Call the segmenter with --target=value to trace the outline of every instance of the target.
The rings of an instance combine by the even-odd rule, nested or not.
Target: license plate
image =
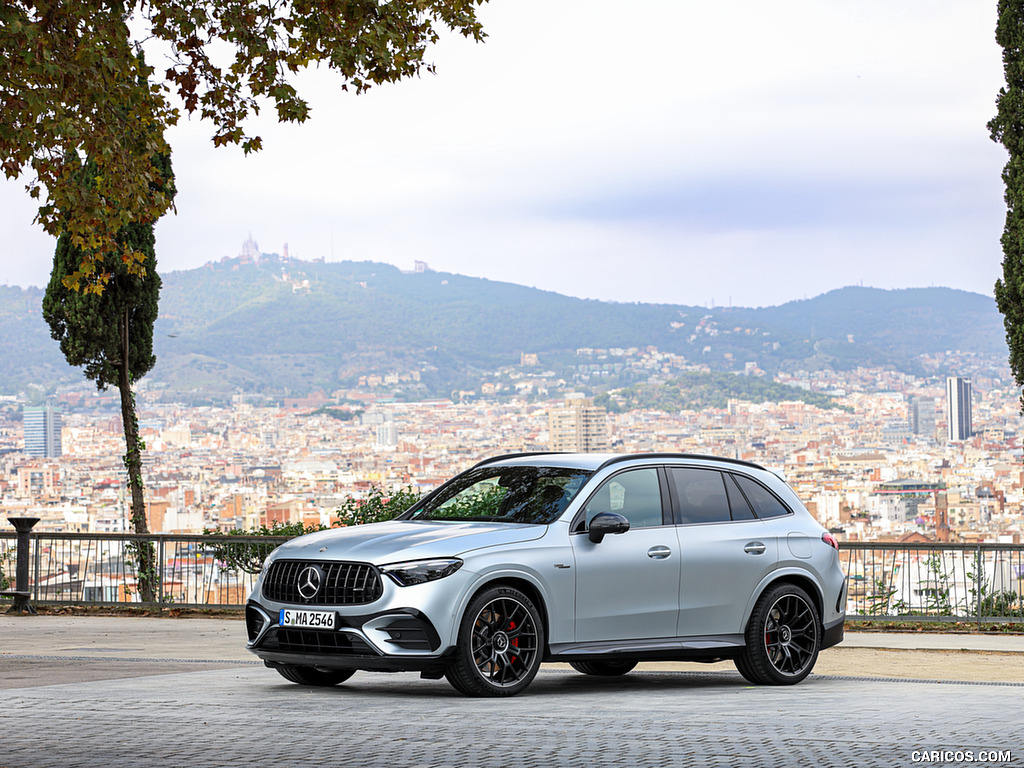
[[[330,630],[334,630],[336,625],[336,613],[332,611],[325,611],[280,609],[279,624],[286,627],[297,627]]]

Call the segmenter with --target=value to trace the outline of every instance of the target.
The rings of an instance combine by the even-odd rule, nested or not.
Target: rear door
[[[751,596],[763,577],[776,567],[778,559],[778,544],[771,530],[755,516],[731,473],[700,467],[668,467],[667,472],[676,520],[680,552],[680,605],[677,630],[678,636],[735,634],[743,631],[743,614]]]

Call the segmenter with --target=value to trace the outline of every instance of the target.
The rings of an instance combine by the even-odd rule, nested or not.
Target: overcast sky
[[[250,232],[262,250],[308,259],[384,261],[409,270],[418,258],[434,269],[524,284],[584,298],[700,305],[772,305],[853,284],[890,288],[942,285],[989,294],[1001,270],[1000,236],[1004,212],[1000,174],[1006,152],[987,137],[1002,76],[1000,50],[994,40],[996,0],[852,0],[848,2],[736,0],[724,4],[692,0],[492,0],[480,13],[489,37],[483,45],[452,37],[431,51],[438,73],[357,96],[342,93],[330,73],[308,72],[297,84],[313,104],[312,120],[301,126],[277,126],[271,108],[253,129],[264,137],[264,151],[247,158],[236,148],[213,148],[209,123],[183,121],[170,138],[178,187],[177,208],[157,225],[158,264],[163,273],[237,255]],[[20,182],[0,183],[0,285],[45,285],[55,243],[31,222],[35,211]]]

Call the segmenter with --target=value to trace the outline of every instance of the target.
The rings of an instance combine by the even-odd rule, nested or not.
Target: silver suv
[[[529,686],[543,661],[564,661],[585,675],[624,675],[641,661],[712,661],[731,658],[744,678],[756,684],[795,684],[810,674],[820,650],[842,642],[845,613],[845,583],[835,539],[813,519],[789,486],[775,474],[755,464],[712,457],[677,454],[544,454],[506,455],[485,461],[449,480],[393,521],[331,530],[299,537],[277,548],[267,559],[246,607],[248,648],[292,683],[335,686],[358,670],[419,671],[424,678],[445,678],[462,693],[473,696],[513,696]]]

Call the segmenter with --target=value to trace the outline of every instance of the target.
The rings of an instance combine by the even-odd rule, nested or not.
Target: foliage
[[[549,370],[567,381],[590,359],[576,354],[577,348],[657,348],[709,366],[712,371],[734,370],[745,361],[755,361],[763,370],[813,370],[824,365],[821,355],[785,342],[801,324],[862,352],[864,367],[887,367],[919,376],[920,354],[943,355],[945,350],[972,349],[984,364],[1003,369],[1006,351],[1001,317],[991,297],[946,289],[883,290],[848,288],[814,299],[771,308],[709,311],[723,328],[741,325],[759,333],[722,333],[712,341],[715,355],[702,353],[705,339],[690,341],[691,327],[676,332],[671,324],[702,317],[684,307],[586,301],[510,284],[435,272],[405,274],[386,264],[348,262],[317,264],[267,258],[245,265],[235,258],[203,268],[164,275],[154,342],[159,361],[153,373],[183,402],[220,393],[227,400],[235,391],[298,394],[355,387],[360,374],[417,371],[421,380],[400,383],[400,397],[450,396],[454,389],[479,389],[482,373],[505,366],[522,376]],[[0,286],[0,360],[0,390],[15,391],[34,381],[53,385],[71,374],[38,320],[38,292]],[[594,390],[631,386],[655,372],[633,370],[592,379]],[[310,280],[310,294],[295,294],[280,278],[282,269]],[[540,353],[542,365],[535,369],[517,367],[523,350]],[[829,313],[852,304],[865,309],[839,318]],[[719,353],[720,340],[728,339],[732,360]],[[818,349],[834,347],[819,340]]]
[[[42,304],[43,315],[69,364],[83,367],[85,376],[94,381],[100,390],[115,383],[119,391],[126,449],[123,459],[130,491],[133,527],[136,533],[148,534],[142,476],[142,452],[146,447],[139,435],[136,407],[132,385],[152,368],[156,359],[153,353],[153,328],[157,317],[161,281],[155,267],[155,240],[152,223],[129,222],[117,233],[116,240],[133,251],[143,253],[151,268],[140,273],[114,255],[105,255],[96,260],[107,276],[104,292],[72,290],[73,277],[84,257],[71,234],[61,234],[56,248],[51,276]],[[144,602],[153,602],[159,575],[152,544],[129,545],[136,557],[140,592]],[[97,187],[101,184],[99,164],[90,161],[73,169],[76,183],[83,189]],[[173,196],[174,184],[169,155],[161,155],[154,160],[161,174],[159,184],[169,198]]]
[[[977,612],[978,616],[1002,617],[1020,616],[1022,611],[1021,603],[1018,595],[1015,591],[1003,590],[985,596],[979,604]]]
[[[252,574],[258,574],[265,558],[272,550],[278,546],[278,542],[251,542],[224,541],[212,543],[212,553],[216,560],[220,561],[227,570],[235,571],[239,570]],[[306,527],[301,523],[288,524],[276,522],[271,526],[262,525],[258,528],[250,530],[232,529],[225,534],[217,530],[204,529],[204,535],[216,537],[221,536],[261,536],[293,538],[308,533],[324,530],[325,526],[318,525]]]
[[[393,518],[408,509],[420,499],[420,495],[411,487],[399,488],[388,493],[380,486],[371,489],[364,498],[348,497],[334,513],[339,525],[355,525],[385,521]]]
[[[1004,256],[1002,278],[995,283],[996,304],[1003,315],[1011,369],[1018,385],[1024,385],[1024,6],[1017,0],[999,0],[996,39],[1003,50],[1005,84],[997,98],[997,114],[988,124],[991,138],[1007,148],[1009,158],[1002,172],[1007,210],[1001,242]],[[1020,405],[1024,412],[1024,394]]]
[[[362,92],[376,84],[394,82],[434,67],[424,61],[425,51],[444,27],[480,41],[484,35],[475,13],[482,0],[321,0],[317,2],[263,3],[252,0],[151,0],[143,3],[100,0],[8,0],[0,5],[0,52],[5,66],[0,82],[0,162],[8,179],[34,173],[25,186],[34,199],[44,197],[37,219],[52,236],[67,235],[81,254],[80,266],[66,276],[68,285],[102,293],[110,274],[102,268],[108,257],[120,257],[131,274],[143,273],[144,254],[118,236],[127,225],[153,223],[171,206],[171,197],[162,186],[159,158],[169,153],[163,136],[181,115],[172,93],[188,114],[212,121],[214,145],[239,144],[246,153],[260,149],[261,137],[247,134],[244,120],[259,113],[262,101],[273,103],[280,121],[304,122],[311,112],[293,84],[296,74],[310,66],[325,66],[341,74],[341,88]],[[84,188],[74,180],[79,157],[91,157],[97,165],[96,185]],[[144,46],[171,60],[165,72],[159,73],[143,59]]]
[[[676,306],[588,301],[515,285],[437,272],[403,274],[396,268],[380,263],[304,263],[267,257],[252,265],[230,260],[199,270],[168,274],[162,301],[168,309],[158,325],[166,350],[159,349],[161,374],[174,374],[164,366],[180,349],[227,365],[219,374],[226,386],[254,391],[254,386],[332,390],[355,385],[360,374],[416,371],[427,393],[447,397],[456,389],[479,389],[481,373],[507,366],[525,375],[551,370],[568,381],[587,364],[612,367],[623,358],[576,356],[579,348],[644,350],[649,346],[707,365],[714,372],[734,370],[745,361],[755,361],[764,371],[839,368],[848,361],[836,349],[861,350],[857,365],[887,367],[920,375],[919,355],[971,348],[1001,361],[1005,353],[999,313],[990,297],[945,289],[924,289],[902,292],[847,288],[787,309],[705,310]],[[647,372],[611,373],[590,379],[599,388],[630,386]],[[692,331],[705,312],[713,317],[722,332],[712,339]],[[820,327],[833,336],[805,345],[793,327]],[[283,268],[294,279],[309,279],[310,292],[297,294],[279,279]],[[195,387],[195,368],[182,361],[177,378],[183,391]],[[543,368],[517,369],[523,350],[541,354]],[[832,317],[833,304],[863,306],[864,310],[845,317]],[[945,317],[956,311],[957,325]]]
[[[161,575],[155,546],[152,541],[142,540],[137,540],[126,543],[124,552],[126,561],[132,564],[137,579],[136,583],[140,597],[143,602],[155,602],[158,595]],[[126,587],[125,591],[126,595],[132,594]]]
[[[922,586],[922,592],[924,596],[924,607],[926,615],[933,615],[944,616],[953,615],[953,606],[951,602],[951,575],[947,570],[942,552],[932,552],[924,561],[926,573],[930,576],[930,585],[926,587]]]
[[[145,255],[150,267],[143,275],[133,271],[116,256],[109,255],[98,259],[98,265],[108,276],[107,289],[101,294],[74,290],[68,287],[69,278],[75,273],[84,257],[82,250],[74,245],[74,238],[67,233],[60,237],[56,248],[51,276],[42,304],[43,314],[69,365],[84,367],[84,374],[102,389],[119,382],[127,349],[128,373],[133,380],[138,380],[152,368],[155,362],[153,351],[153,328],[157,317],[161,280],[156,271],[155,240],[152,224],[129,223],[118,234],[116,240]],[[77,175],[81,186],[93,186],[96,182],[98,167],[91,162],[83,169],[79,168]],[[163,156],[158,159],[163,179],[162,185],[173,194],[174,186],[169,157]]]
[[[313,411],[308,414],[309,416],[324,415],[336,420],[343,421],[350,421],[358,417],[362,411],[357,411],[345,410],[324,406]]]
[[[874,590],[871,595],[866,597],[865,606],[858,612],[863,615],[874,616],[880,616],[892,614],[898,615],[906,613],[908,607],[902,600],[892,601],[898,589],[895,585],[882,579],[876,579],[873,584]]]
[[[13,588],[13,583],[11,579],[8,575],[9,572],[14,570],[15,562],[15,549],[9,549],[0,555],[0,591],[4,591]]]
[[[358,525],[389,520],[413,505],[421,496],[410,487],[399,489],[386,494],[382,487],[373,487],[365,498],[348,497],[335,512],[337,526]],[[259,573],[264,560],[278,544],[277,542],[243,541],[225,541],[212,544],[213,556],[229,570],[240,570],[253,574]],[[270,527],[263,525],[250,530],[234,529],[224,534],[219,531],[204,529],[204,535],[215,536],[284,537],[291,538],[328,529],[322,525],[304,526],[301,522],[291,523],[274,522]]]
[[[971,586],[969,591],[972,605],[968,607],[968,611],[978,616],[1005,617],[1020,615],[1022,607],[1018,601],[1017,592],[1010,590],[993,591],[985,576],[984,559],[981,552],[976,551],[973,558],[972,569],[966,573],[967,580]]]
[[[704,373],[698,372],[685,372],[673,380],[655,385],[645,383],[622,389],[595,398],[595,404],[606,407],[614,413],[639,409],[652,409],[670,412],[687,409],[726,408],[729,398],[756,403],[765,402],[800,401],[824,409],[850,409],[837,403],[828,396],[775,382],[761,377],[744,376],[721,372]]]
[[[433,515],[442,518],[481,519],[495,518],[499,516],[501,504],[508,492],[508,488],[494,483],[478,484],[448,500],[434,511]]]

